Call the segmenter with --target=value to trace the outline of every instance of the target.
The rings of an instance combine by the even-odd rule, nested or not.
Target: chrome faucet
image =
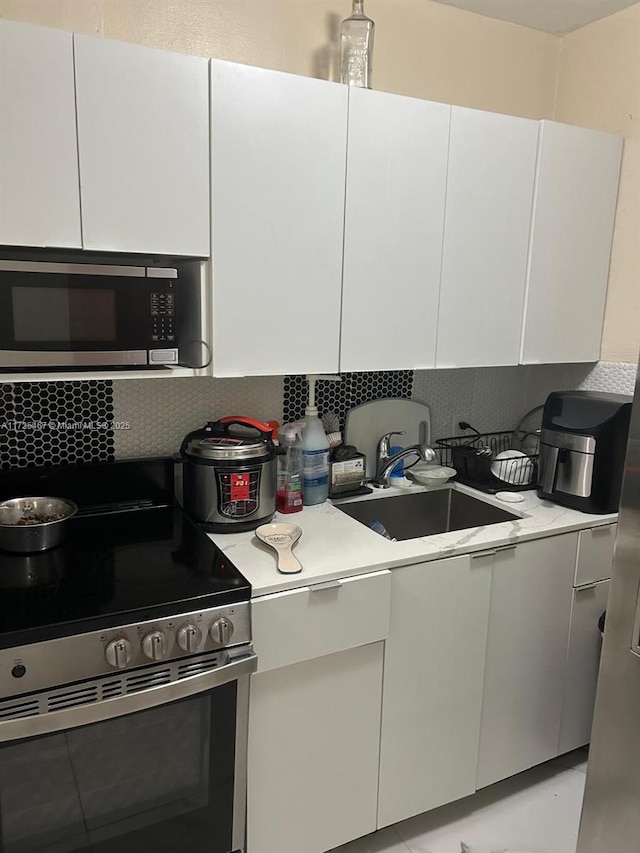
[[[399,461],[410,455],[416,455],[425,462],[433,462],[437,458],[434,450],[426,444],[416,444],[405,448],[400,452],[392,456],[390,454],[390,438],[395,435],[404,435],[407,431],[393,431],[383,435],[378,444],[376,475],[371,484],[378,488],[389,488],[388,480],[392,470]]]

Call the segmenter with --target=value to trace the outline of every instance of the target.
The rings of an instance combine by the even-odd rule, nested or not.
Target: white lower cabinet
[[[391,625],[385,651],[378,826],[382,827],[475,792],[484,666],[491,585],[492,555],[473,557],[465,556],[399,568],[392,571]]]
[[[251,689],[249,743],[247,853],[321,853],[375,830],[378,780],[378,749],[380,730],[380,696],[382,685],[383,643],[379,642],[252,676]]]
[[[252,602],[253,635],[260,668],[251,681],[248,772],[247,853],[322,853],[375,830],[438,807],[589,742],[600,654],[599,618],[607,603],[608,579],[577,585],[576,578],[609,576],[615,525],[604,528],[563,534],[471,554],[395,568],[265,596]]]
[[[259,670],[251,679],[248,756],[247,853],[321,853],[376,829],[384,642],[389,630],[390,572],[382,571],[266,596],[252,603],[253,635]]]
[[[577,533],[571,533],[519,544],[510,550],[499,551],[494,558],[478,763],[477,787],[481,788],[557,756],[559,742],[577,546]]]
[[[574,589],[565,683],[559,744],[559,755],[585,745],[590,741],[602,642],[598,622],[602,613],[606,610],[610,581],[607,580]]]

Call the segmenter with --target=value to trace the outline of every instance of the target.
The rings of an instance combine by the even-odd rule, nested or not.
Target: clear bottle
[[[372,62],[374,31],[375,26],[373,21],[364,14],[364,0],[353,0],[352,14],[341,23],[340,34],[340,48],[341,82],[351,86],[357,86],[370,89],[372,85]]]
[[[279,431],[281,447],[281,451],[278,456],[278,466],[276,500],[276,508],[278,512],[287,514],[301,511],[303,507],[302,476],[302,453],[300,440],[302,431],[302,424],[297,423],[283,425]]]
[[[315,403],[315,392],[316,376],[308,376],[309,388],[309,402],[305,410],[304,425],[301,444],[303,473],[303,502],[305,506],[309,506],[319,504],[327,500],[329,492],[329,442],[318,414],[318,409]]]

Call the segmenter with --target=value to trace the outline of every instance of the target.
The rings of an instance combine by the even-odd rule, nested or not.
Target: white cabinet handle
[[[582,585],[575,587],[575,591],[577,592],[581,592],[594,589],[595,589],[597,585],[594,581],[594,583],[590,583]]]
[[[518,546],[515,544],[507,544],[509,545],[500,546],[490,549],[473,553],[470,555],[472,559],[475,559],[484,557],[491,556],[507,551],[515,550]]]
[[[335,588],[339,588],[342,586],[342,582],[339,580],[330,581],[324,582],[309,586],[309,591],[313,592],[331,589]]]

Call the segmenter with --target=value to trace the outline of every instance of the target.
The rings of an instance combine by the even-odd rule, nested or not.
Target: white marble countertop
[[[443,558],[616,522],[618,514],[598,515],[587,514],[538,499],[535,491],[523,491],[524,502],[508,503],[460,484],[454,484],[453,488],[519,516],[516,520],[402,541],[390,541],[342,512],[329,502],[289,515],[277,515],[273,519],[297,524],[303,531],[302,537],[294,547],[294,552],[304,567],[301,573],[289,575],[277,573],[275,552],[256,539],[255,532],[208,534],[251,583],[254,597],[372,571]],[[393,497],[427,490],[419,485],[375,492],[367,500]]]

